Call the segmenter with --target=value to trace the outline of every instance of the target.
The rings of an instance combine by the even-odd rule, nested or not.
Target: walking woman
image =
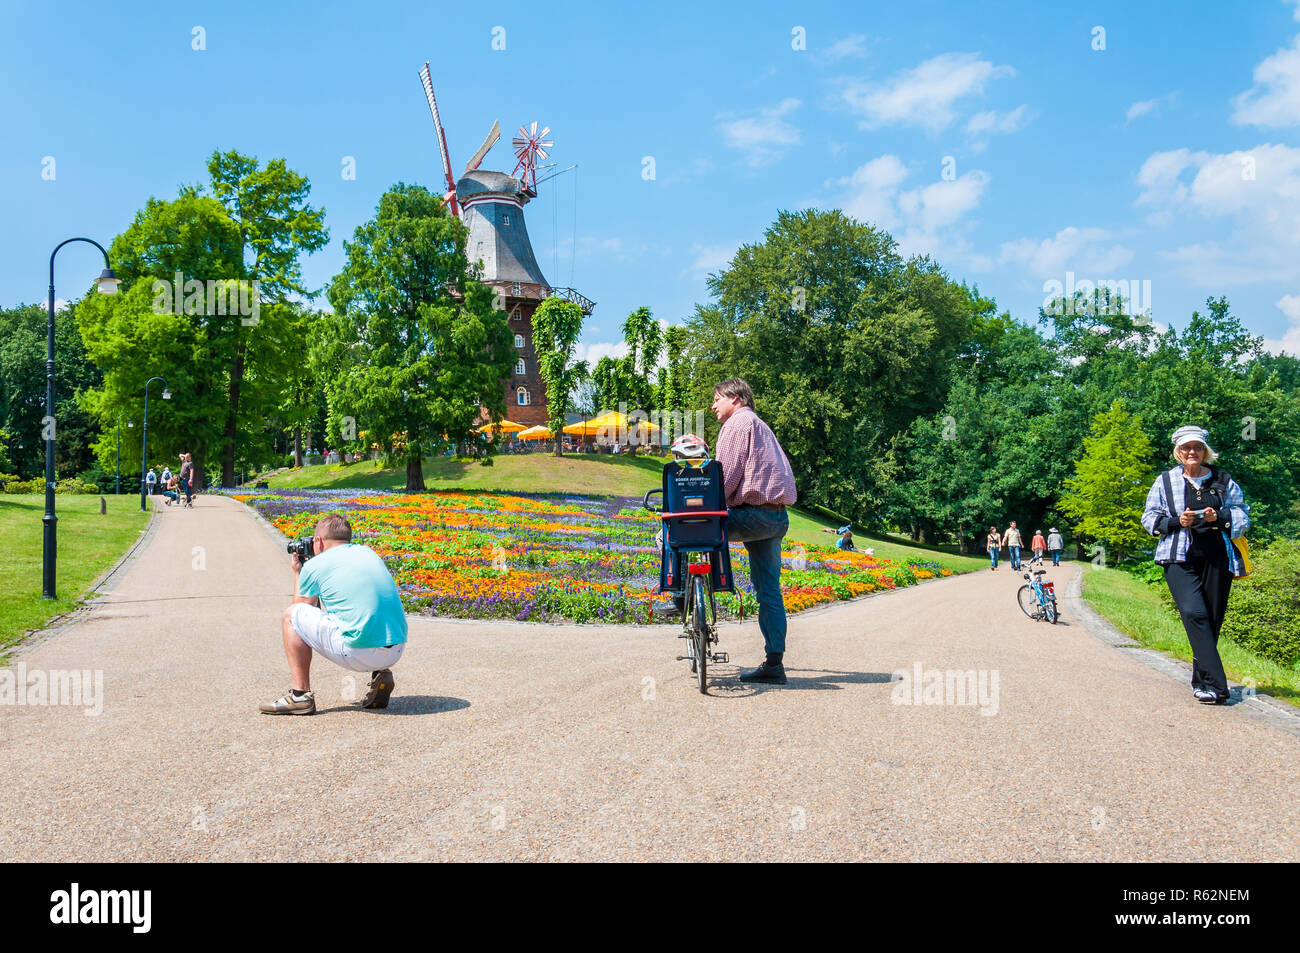
[[[1243,560],[1230,539],[1242,537],[1249,524],[1249,509],[1239,484],[1213,464],[1218,456],[1208,444],[1208,431],[1196,426],[1184,426],[1173,434],[1173,455],[1178,465],[1160,475],[1149,490],[1142,522],[1146,529],[1159,539],[1154,559],[1161,566],[1184,625],[1193,654],[1192,686],[1194,697],[1203,704],[1221,704],[1229,698],[1227,679],[1216,647],[1224,619],[1232,580],[1244,570]]]
[[[997,571],[999,549],[1001,548],[1001,539],[995,526],[990,526],[986,544],[991,562],[991,571]]]

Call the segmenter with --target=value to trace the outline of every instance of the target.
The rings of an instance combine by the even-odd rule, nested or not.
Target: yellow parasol
[[[553,438],[554,436],[553,432],[543,425],[537,425],[521,431],[517,435],[520,440],[537,440]]]
[[[515,433],[527,429],[525,426],[508,420],[502,420],[496,423],[491,423],[485,424],[477,428],[478,432],[483,433]]]

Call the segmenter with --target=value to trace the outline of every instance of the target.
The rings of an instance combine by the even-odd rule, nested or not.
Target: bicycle
[[[1035,556],[1027,565],[1028,571],[1023,573],[1024,579],[1028,580],[1029,584],[1021,586],[1017,594],[1017,601],[1023,612],[1031,619],[1038,620],[1044,619],[1052,624],[1056,624],[1059,614],[1054,586],[1053,582],[1040,579],[1047,570],[1033,568],[1035,564],[1042,564],[1042,556]]]
[[[673,591],[672,584],[679,578],[683,583],[682,630],[678,637],[687,640],[687,654],[677,656],[677,660],[687,660],[701,693],[707,694],[707,675],[709,662],[728,663],[729,654],[713,649],[719,643],[714,578],[719,580],[719,589],[731,591],[729,560],[717,555],[726,551],[725,523],[726,511],[700,509],[669,512],[651,505],[650,497],[664,494],[664,489],[652,489],[643,496],[642,505],[648,511],[657,514],[662,522],[664,535],[661,586],[662,591]],[[686,506],[700,505],[704,500],[702,495],[686,497]],[[703,469],[690,461],[676,466],[694,470]],[[669,478],[670,463],[665,468],[665,484]],[[670,534],[681,538],[670,541]]]

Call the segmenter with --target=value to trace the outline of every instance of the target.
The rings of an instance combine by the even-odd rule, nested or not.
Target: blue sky
[[[43,301],[49,250],[63,238],[82,233],[108,244],[149,196],[172,197],[178,184],[202,180],[206,157],[216,148],[282,158],[312,179],[312,203],[326,207],[332,243],[305,261],[307,283],[320,288],[341,267],[343,243],[394,181],[418,182],[441,191],[442,168],[416,71],[428,59],[457,172],[497,119],[504,135],[482,167],[512,171],[511,134],[532,119],[551,126],[558,166],[580,166],[544,186],[526,213],[537,257],[552,284],[572,285],[599,303],[583,339],[590,357],[610,352],[625,314],[644,303],[665,322],[680,323],[707,294],[704,282],[741,244],[758,240],[781,208],[838,207],[890,229],[906,252],[929,252],[956,279],[973,283],[1021,320],[1033,321],[1047,281],[1122,279],[1149,283],[1152,318],[1180,328],[1209,295],[1226,294],[1245,325],[1278,347],[1300,354],[1300,0],[1162,3],[846,3],[646,4],[376,3],[58,3],[6,3],[0,13],[0,81],[5,135],[0,151],[0,302]],[[78,294],[100,266],[85,246],[59,253],[59,297]],[[340,175],[348,156],[356,159],[355,181]]]

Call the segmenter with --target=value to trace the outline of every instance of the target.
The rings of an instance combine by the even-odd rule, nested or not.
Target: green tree
[[[443,444],[443,436],[454,442],[468,440],[482,407],[496,420],[504,416],[503,382],[516,362],[505,315],[493,308],[493,292],[469,276],[465,226],[451,215],[441,199],[424,188],[397,183],[381,197],[375,217],[356,229],[352,243],[345,243],[346,266],[331,283],[327,295],[337,315],[338,345],[329,356],[336,368],[326,383],[331,414],[343,411],[391,453],[399,445],[406,462],[408,491],[423,490],[422,454]]]
[[[1140,521],[1153,474],[1150,464],[1152,447],[1137,418],[1128,412],[1122,400],[1116,399],[1108,409],[1093,419],[1090,436],[1084,440],[1084,451],[1077,464],[1075,475],[1066,481],[1067,490],[1059,502],[1060,511],[1073,520],[1079,533],[1095,538],[1106,547],[1109,559],[1118,564],[1128,555],[1150,545],[1151,539]]]
[[[555,456],[562,456],[563,428],[575,389],[588,375],[588,364],[584,361],[570,364],[574,348],[581,334],[584,316],[580,307],[576,304],[555,298],[546,298],[532,316],[533,342],[540,373],[547,389],[548,415],[548,427],[555,435]]]

